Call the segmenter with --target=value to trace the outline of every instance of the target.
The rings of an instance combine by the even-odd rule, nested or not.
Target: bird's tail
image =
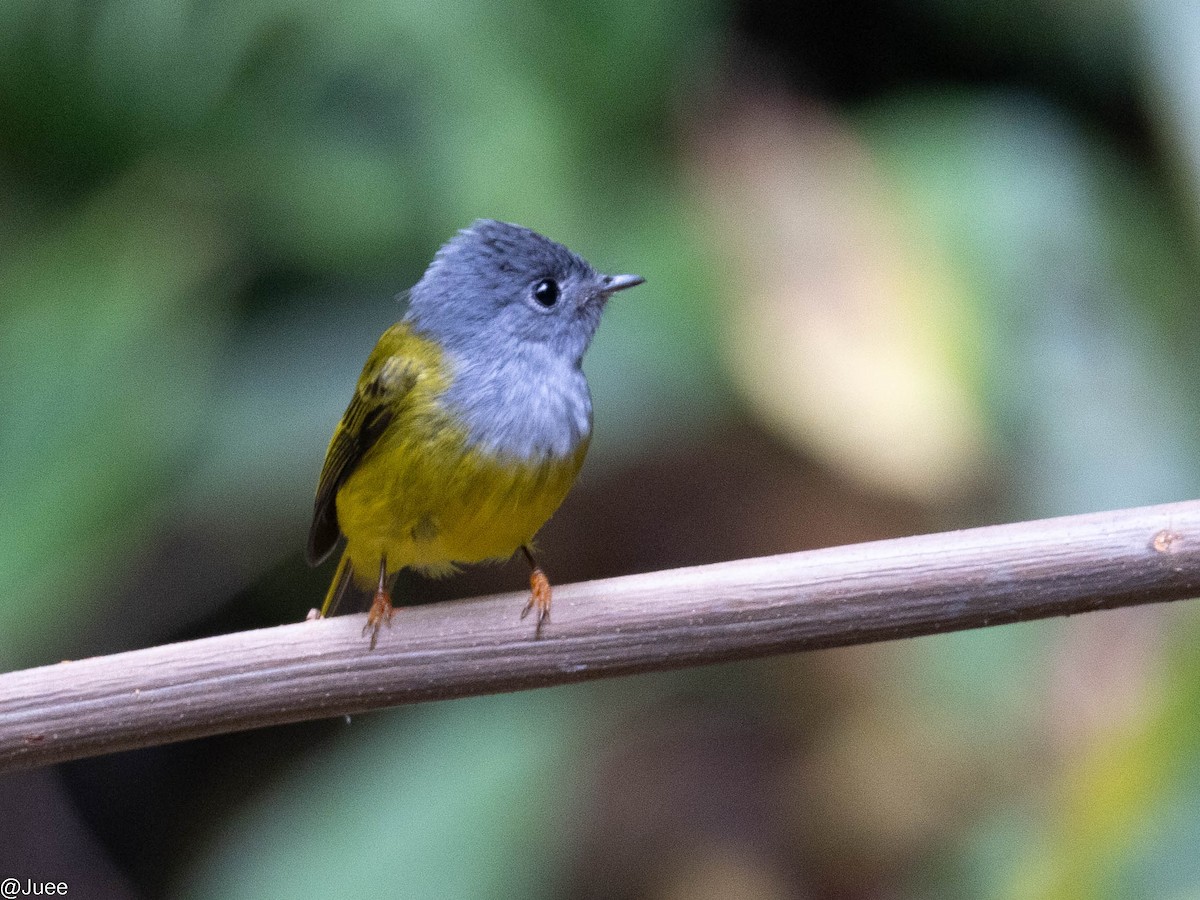
[[[353,575],[353,566],[347,551],[343,550],[333,578],[321,608],[321,617],[325,618],[333,615],[351,583]]]

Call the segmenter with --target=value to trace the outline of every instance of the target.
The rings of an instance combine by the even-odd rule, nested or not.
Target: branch
[[[363,615],[287,625],[59,664],[0,675],[0,771],[280,723],[363,712],[392,705],[546,686],[588,679],[964,629],[1200,595],[1200,500],[1182,503],[906,538],[582,583],[556,588],[553,620],[535,641],[532,625],[517,619],[526,597],[517,593],[403,609],[372,653],[361,635]]]

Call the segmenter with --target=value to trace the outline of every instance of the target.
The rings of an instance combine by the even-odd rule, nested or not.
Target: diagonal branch
[[[526,597],[513,594],[404,609],[372,653],[361,636],[362,615],[276,627],[37,668],[0,675],[0,771],[256,727],[371,710],[398,704],[553,685],[594,678],[971,628],[1121,606],[1200,597],[1200,500],[1183,503],[913,537],[568,585],[555,590],[554,617],[540,641],[517,617]]]

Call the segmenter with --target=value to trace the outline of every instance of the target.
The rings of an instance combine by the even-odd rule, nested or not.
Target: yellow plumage
[[[565,498],[578,473],[587,450],[587,439],[569,457],[522,460],[488,454],[469,445],[466,429],[441,402],[451,374],[439,348],[402,322],[387,329],[368,359],[350,405],[331,438],[318,490],[318,507],[323,493],[336,505],[336,525],[346,537],[346,547],[321,613],[330,613],[349,577],[362,589],[375,588],[383,559],[387,577],[407,566],[437,575],[451,571],[454,564],[506,558],[528,543]],[[310,544],[310,558],[329,550]],[[381,420],[385,420],[377,435],[368,433]]]

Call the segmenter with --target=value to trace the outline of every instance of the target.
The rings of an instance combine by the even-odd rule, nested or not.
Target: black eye
[[[552,279],[544,279],[538,283],[534,288],[533,295],[537,302],[548,308],[554,305],[558,298],[560,292],[558,283]]]

